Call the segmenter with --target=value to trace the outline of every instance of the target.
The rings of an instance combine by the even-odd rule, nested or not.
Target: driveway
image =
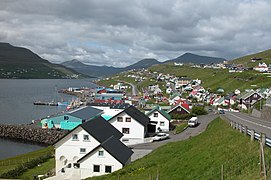
[[[134,161],[148,154],[157,148],[170,142],[175,142],[188,139],[191,137],[197,136],[198,135],[204,131],[205,131],[209,123],[213,120],[218,117],[218,115],[213,113],[210,113],[210,114],[202,116],[199,117],[198,120],[200,124],[196,127],[192,128],[189,127],[185,130],[179,134],[174,135],[172,132],[169,132],[170,138],[166,140],[149,143],[140,144],[129,146],[134,152],[134,153],[131,158],[132,161]]]

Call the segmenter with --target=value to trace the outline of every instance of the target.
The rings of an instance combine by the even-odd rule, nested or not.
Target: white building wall
[[[151,118],[150,119],[150,121],[152,121],[157,122],[156,127],[156,132],[159,132],[159,128],[163,131],[169,131],[169,120],[162,115],[159,111],[155,111],[147,117]],[[158,117],[154,117],[154,113],[158,113]],[[164,126],[163,127],[161,122],[164,122]]]
[[[88,177],[97,176],[103,175],[108,173],[105,173],[105,166],[112,166],[112,172],[113,172],[122,168],[124,166],[109,153],[104,149],[101,147],[100,147],[88,156],[84,161],[80,163],[81,177],[81,179],[84,179]],[[100,172],[94,172],[93,167],[95,165],[99,165],[100,167]],[[104,151],[104,155],[103,157],[99,157],[98,155],[98,151],[99,151],[102,150]]]
[[[78,127],[71,133],[65,137],[55,145],[55,151],[56,169],[56,173],[59,173],[59,171],[70,163],[76,163],[78,159],[79,159],[92,150],[100,144],[97,140],[87,133],[82,127]],[[72,140],[72,136],[73,134],[77,134],[78,136],[78,140]],[[84,141],[83,138],[84,135],[89,135],[89,141]],[[86,149],[86,153],[80,153],[80,148],[84,148]]]
[[[144,142],[144,138],[146,133],[146,130],[143,125],[138,122],[134,119],[132,118],[124,112],[123,112],[109,121],[112,125],[122,133],[123,131],[123,128],[129,128],[129,134],[125,134],[123,133],[122,142],[126,145],[128,145],[142,143]],[[123,117],[123,122],[119,122],[117,121],[117,117]],[[130,117],[131,118],[131,122],[126,122],[126,117]]]

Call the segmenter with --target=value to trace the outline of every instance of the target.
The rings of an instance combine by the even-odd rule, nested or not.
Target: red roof
[[[182,104],[181,105],[181,106],[188,110],[189,110],[189,104],[185,103],[184,103]]]

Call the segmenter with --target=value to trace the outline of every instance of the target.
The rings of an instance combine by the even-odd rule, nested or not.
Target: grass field
[[[126,180],[149,180],[151,175],[154,179],[159,172],[159,178],[163,180],[175,180],[183,179],[187,180],[202,179],[221,179],[221,167],[224,166],[224,179],[260,179],[259,164],[259,143],[255,142],[251,142],[249,138],[230,128],[230,126],[224,121],[218,118],[211,123],[206,131],[199,135],[188,140],[168,144],[159,148],[145,157],[134,162],[122,169],[109,175],[91,178],[91,180],[117,179]],[[266,162],[271,162],[271,152],[269,148],[265,148],[265,154]]]
[[[181,77],[188,77],[192,79],[198,79],[202,80],[203,85],[206,89],[210,88],[212,91],[216,91],[220,86],[224,89],[226,93],[231,92],[238,88],[242,91],[248,88],[252,88],[251,84],[255,86],[252,87],[271,87],[271,79],[264,74],[253,71],[247,71],[240,73],[230,73],[225,69],[209,69],[197,68],[186,66],[176,66],[169,64],[165,64],[163,65],[157,65],[150,68],[151,71],[156,72],[175,75]]]

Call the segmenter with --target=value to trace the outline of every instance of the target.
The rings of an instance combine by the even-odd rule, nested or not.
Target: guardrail
[[[266,146],[271,147],[271,138],[267,137],[266,134],[259,132],[257,132],[253,129],[248,129],[248,127],[236,122],[226,119],[229,121],[230,121],[230,125],[232,128],[240,131],[240,133],[244,133],[245,135],[249,135],[251,137],[251,141],[255,140],[255,139],[263,142],[263,144],[268,145]],[[223,119],[225,119],[224,117]]]

